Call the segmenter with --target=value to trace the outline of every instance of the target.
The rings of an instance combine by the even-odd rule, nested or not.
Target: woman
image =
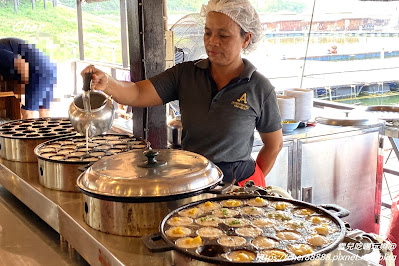
[[[211,0],[202,9],[201,14],[205,19],[204,45],[208,58],[179,64],[149,79],[135,83],[115,80],[93,66],[88,66],[81,73],[93,72],[92,87],[113,96],[113,99],[122,104],[140,107],[145,107],[165,104],[176,99],[180,100],[181,117],[183,126],[182,143],[183,149],[198,153],[206,157],[220,167],[224,174],[224,182],[235,182],[242,186],[247,180],[253,180],[256,185],[265,186],[265,177],[272,168],[283,143],[280,117],[274,88],[266,78],[256,71],[255,67],[247,60],[241,58],[241,53],[244,49],[251,50],[262,37],[262,30],[258,15],[247,0]],[[259,131],[263,144],[255,163],[250,156],[253,144],[255,128]]]

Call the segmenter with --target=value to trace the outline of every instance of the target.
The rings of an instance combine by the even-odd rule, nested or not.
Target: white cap
[[[228,16],[242,28],[246,32],[251,32],[252,36],[251,40],[247,47],[244,50],[248,52],[255,50],[257,44],[262,38],[263,30],[258,14],[248,0],[209,0],[208,5],[202,5],[200,14],[201,18],[205,20],[206,17],[209,12],[219,12],[224,14]]]

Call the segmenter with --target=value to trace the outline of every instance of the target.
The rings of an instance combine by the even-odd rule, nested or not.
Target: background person
[[[53,88],[56,83],[57,75],[56,67],[45,54],[39,51],[34,45],[25,43],[23,40],[15,38],[5,38],[0,40],[0,75],[10,83],[18,87],[20,90],[25,92],[25,103],[21,106],[22,119],[34,118],[34,111],[39,111],[39,117],[49,117],[50,104],[53,100]]]
[[[265,175],[269,173],[283,144],[281,123],[275,91],[269,80],[259,73],[249,61],[241,58],[241,51],[254,49],[255,45],[262,37],[262,30],[258,15],[250,3],[246,0],[211,0],[201,9],[201,15],[205,20],[204,47],[209,58],[179,64],[149,79],[135,83],[115,80],[93,66],[89,66],[82,71],[82,75],[87,72],[93,72],[92,87],[113,96],[115,100],[121,104],[142,107],[161,105],[179,99],[183,129],[182,136],[182,149],[203,155],[220,167],[224,174],[224,182],[235,182],[241,185],[250,178],[257,185],[265,185]],[[259,131],[263,144],[255,163],[251,157],[255,128]]]

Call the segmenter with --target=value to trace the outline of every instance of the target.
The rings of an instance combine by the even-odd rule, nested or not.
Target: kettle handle
[[[90,72],[88,72],[84,74],[83,85],[83,91],[89,91],[90,89],[90,85],[92,77],[92,73]]]

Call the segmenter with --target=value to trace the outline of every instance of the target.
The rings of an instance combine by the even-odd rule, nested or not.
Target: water
[[[291,60],[288,58],[300,58],[305,56],[307,40],[307,36],[290,36],[288,37],[282,37],[264,38],[259,44],[258,49],[244,57],[248,58],[257,68],[259,72],[270,78],[300,77],[302,74],[303,60]],[[331,35],[317,37],[313,35],[310,39],[307,56],[326,56],[332,45],[336,45],[338,55],[347,55],[368,53],[373,52],[377,53],[382,51],[389,52],[399,50],[399,40],[398,36],[392,37],[347,36],[343,34],[331,33]],[[334,61],[307,61],[304,74],[309,77],[326,73],[339,72],[343,70],[348,71],[364,70],[366,68],[375,69],[380,61],[388,62],[385,67],[398,67],[398,57],[394,57],[382,59],[380,58],[360,60]],[[280,88],[275,87],[279,90],[284,90],[284,83],[282,83]],[[292,88],[291,84],[287,84],[287,88]],[[299,83],[294,86],[299,86]]]
[[[399,94],[395,94],[393,95],[385,95],[381,97],[373,96],[374,97],[362,98],[355,98],[344,100],[336,101],[340,103],[359,105],[363,106],[382,105],[399,105]]]
[[[86,152],[89,153],[89,126],[86,126],[86,136],[85,134],[86,138]]]
[[[331,34],[328,36],[318,36],[320,37],[312,36],[310,39],[308,50],[308,56],[316,55],[318,56],[323,55],[327,55],[329,50],[331,51],[333,45],[337,45],[337,54],[340,55],[344,54],[361,53],[386,51],[393,51],[398,50],[399,40],[397,36],[385,37],[347,36],[343,33],[341,34]],[[277,55],[281,58],[283,55],[287,58],[292,58],[301,57],[305,55],[307,40],[307,36],[291,36],[289,37],[283,37],[265,38],[261,44],[261,52],[271,55]]]
[[[90,95],[90,91],[84,91],[82,95],[82,98],[84,109],[87,114],[91,114],[91,110]]]
[[[84,108],[87,116],[91,116],[91,111],[90,94],[90,90],[88,91],[84,91],[82,95],[82,99]],[[89,140],[90,136],[89,135],[90,129],[90,125],[89,122],[86,126],[86,135],[86,148],[87,154],[89,151]]]

